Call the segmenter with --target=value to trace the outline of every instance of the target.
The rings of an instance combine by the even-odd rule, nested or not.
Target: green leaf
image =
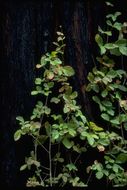
[[[118,172],[119,165],[115,164],[113,166],[113,170],[115,173],[119,173]]]
[[[124,124],[124,128],[127,132],[127,122],[125,122]]]
[[[58,65],[62,64],[62,61],[58,58],[53,59],[55,60],[50,61],[51,65],[55,66]]]
[[[77,185],[77,187],[88,187],[88,185],[83,183],[84,182],[79,182]]]
[[[99,47],[103,46],[103,38],[98,34],[95,35],[95,40],[97,43]]]
[[[42,66],[46,65],[47,62],[46,57],[44,54],[41,58],[41,64]]]
[[[102,138],[98,140],[98,144],[100,144],[104,146],[108,146],[110,144],[110,140],[107,138],[108,139],[104,138]]]
[[[106,21],[107,25],[112,26],[112,22],[109,20]]]
[[[40,83],[41,85],[42,79],[40,78],[36,78],[35,80],[35,84],[39,85]]]
[[[107,112],[109,115],[114,116],[115,112],[114,110],[110,109],[108,109]]]
[[[70,66],[65,66],[64,65],[63,70],[64,75],[69,77],[74,75],[75,74],[74,69]]]
[[[96,174],[96,178],[99,179],[103,178],[104,175],[102,171],[98,171]]]
[[[27,164],[25,164],[20,167],[20,171],[22,171],[26,169],[27,168]]]
[[[78,177],[76,177],[73,179],[74,178],[70,179],[70,184],[71,182],[73,187],[78,187],[78,182],[80,178]]]
[[[109,49],[113,49],[117,47],[119,47],[115,44],[111,43],[108,43],[104,45],[105,48],[111,50]]]
[[[38,91],[33,91],[32,90],[31,95],[37,95],[38,93]]]
[[[123,85],[118,85],[118,87],[121,91],[126,92],[127,92],[127,88]]]
[[[100,104],[100,100],[97,96],[93,96],[92,98],[96,103]]]
[[[119,121],[120,123],[125,122],[127,122],[127,115],[125,114],[120,114],[119,117]]]
[[[109,6],[113,7],[114,5],[111,3],[107,1],[106,0],[106,5]]]
[[[107,100],[103,100],[102,103],[104,106],[108,107],[112,107],[112,102],[111,102]]]
[[[54,82],[48,82],[47,84],[48,88],[52,88],[54,86]]]
[[[64,159],[62,158],[58,158],[57,161],[61,163],[65,162],[64,161]]]
[[[106,76],[111,78],[115,78],[117,75],[117,71],[112,69],[110,69]]]
[[[63,112],[66,113],[70,112],[70,107],[68,107],[65,103],[64,109],[63,107]]]
[[[80,115],[80,117],[85,125],[86,121],[87,123],[87,120],[85,116],[84,115]]]
[[[40,129],[41,127],[41,123],[39,122],[32,122],[34,121],[30,122],[30,128],[31,130]]]
[[[87,78],[90,82],[93,82],[95,77],[94,76],[91,72],[89,72]]]
[[[44,111],[46,115],[49,115],[51,113],[51,109],[46,106],[43,108],[45,108]]]
[[[127,56],[127,47],[121,47],[123,46],[119,47],[119,49],[122,55],[123,55]]]
[[[90,126],[90,128],[94,131],[103,131],[103,128],[102,128],[98,126],[93,122],[89,122]]]
[[[17,120],[21,122],[22,123],[24,123],[25,122],[23,117],[21,116],[17,116],[16,119]]]
[[[119,11],[115,12],[114,16],[117,18],[117,17],[121,15],[121,12],[117,12]]]
[[[97,93],[99,93],[99,85],[97,84],[92,84],[92,89]]]
[[[111,173],[109,176],[109,180],[111,180],[115,178],[115,174]]]
[[[22,132],[20,129],[18,130],[14,133],[14,140],[17,141],[20,139]]]
[[[112,36],[112,32],[110,31],[103,31],[99,25],[98,30],[99,32],[103,34],[105,34],[109,36]]]
[[[75,99],[78,95],[78,94],[75,90],[70,96],[71,99]]]
[[[73,147],[73,151],[78,152],[76,153],[81,153],[81,151],[78,145],[76,146],[75,144]]]
[[[127,154],[123,153],[120,153],[116,158],[116,162],[122,164],[126,163],[127,161]]]
[[[101,116],[104,120],[109,121],[110,119],[109,115],[104,113],[102,113]]]
[[[57,104],[61,101],[59,100],[61,99],[54,97],[52,98],[51,98],[50,102],[52,102],[56,104]]]
[[[53,130],[52,133],[52,139],[55,140],[59,138],[59,132],[57,130]]]
[[[101,55],[105,54],[106,52],[106,48],[104,46],[100,46]]]
[[[62,140],[63,145],[68,149],[69,149],[74,145],[73,141],[70,141],[67,137],[63,137],[65,138]]]
[[[114,23],[116,21],[117,17],[121,15],[121,12],[116,12],[113,14],[109,14],[105,17],[107,18],[111,18]]]
[[[107,170],[103,170],[103,173],[107,176],[109,176],[109,171]]]
[[[120,46],[125,47],[127,46],[127,39],[123,39],[125,38],[121,39],[120,39],[115,42],[115,43],[118,47],[122,47]]]
[[[120,56],[121,55],[121,51],[120,53],[119,48],[114,48],[116,49],[110,49],[110,53],[113,55]]]
[[[87,135],[87,139],[89,144],[90,144],[92,147],[95,141],[93,137],[91,136],[93,135]]]
[[[121,30],[123,25],[121,24],[123,23],[116,22],[113,24],[113,28],[117,29],[119,32]]]
[[[77,167],[72,163],[68,164],[66,166],[69,170],[70,171],[77,171]]]
[[[103,90],[101,93],[101,95],[104,99],[108,94],[108,90],[104,89],[106,90]]]
[[[52,51],[51,54],[52,57],[56,57],[57,53],[56,51]]]
[[[120,124],[119,119],[120,118],[117,118],[110,120],[111,123],[117,125],[119,125]]]
[[[68,131],[71,136],[74,137],[76,136],[76,133],[75,129],[69,128],[68,127]]]

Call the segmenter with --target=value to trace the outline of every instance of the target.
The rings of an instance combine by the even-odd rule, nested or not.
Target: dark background
[[[89,118],[93,118],[95,113],[88,96],[84,92],[83,87],[86,82],[86,76],[93,66],[93,59],[97,52],[94,40],[98,25],[104,26],[104,20],[107,10],[107,9],[103,0],[39,0],[22,0],[24,1],[1,0],[0,5],[0,117],[1,115],[0,124],[0,186],[12,188],[14,190],[24,189],[26,173],[19,172],[19,167],[23,162],[26,154],[28,150],[25,146],[28,140],[26,139],[15,143],[13,139],[13,134],[18,127],[15,119],[17,115],[22,115],[26,117],[30,114],[34,104],[34,99],[29,95],[33,87],[33,82],[36,75],[35,65],[37,64],[44,53],[51,50],[52,46],[52,41],[55,41],[56,33],[60,25],[62,25],[66,40],[65,63],[74,67],[76,74],[73,80],[73,86],[79,93],[79,101]],[[123,18],[126,16],[125,8],[127,11],[127,1],[125,0],[113,1],[116,2],[114,10],[121,11],[123,12]],[[104,187],[102,183],[99,187]]]

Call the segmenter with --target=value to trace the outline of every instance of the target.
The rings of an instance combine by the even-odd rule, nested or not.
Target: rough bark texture
[[[18,115],[28,116],[29,114],[34,102],[33,98],[30,96],[30,92],[33,86],[33,82],[36,74],[35,67],[43,53],[50,50],[51,44],[55,37],[55,33],[59,25],[62,25],[66,38],[66,46],[65,58],[66,64],[72,65],[76,72],[75,78],[73,80],[73,85],[79,92],[79,101],[82,105],[88,116],[92,117],[90,102],[84,91],[84,84],[86,84],[86,75],[93,65],[92,54],[94,43],[94,34],[96,33],[98,24],[102,25],[105,12],[104,13],[105,7],[103,1],[75,0],[71,1],[67,0],[62,1],[54,0],[46,0],[38,1],[30,0],[13,2],[15,1],[0,1],[0,64],[0,90],[1,94],[0,103],[1,114],[0,145],[0,186],[12,188],[15,190],[21,188],[24,183],[25,175],[19,172],[19,166],[22,164],[24,156],[28,153],[25,147],[25,143],[29,144],[29,140],[24,140],[25,142],[21,141],[17,143],[14,142],[13,137],[14,132],[17,128],[15,117]]]

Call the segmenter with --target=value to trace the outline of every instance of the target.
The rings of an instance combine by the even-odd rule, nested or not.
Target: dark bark
[[[26,1],[18,3],[8,2],[3,1],[0,6],[1,8],[0,14],[1,20],[1,28],[0,35],[1,37],[0,48],[2,52],[0,60],[1,64],[1,91],[1,99],[0,106],[2,115],[1,119],[0,146],[0,160],[1,166],[0,181],[1,185],[11,187],[20,186],[23,182],[22,174],[19,173],[19,165],[24,162],[24,157],[27,152],[25,145],[27,143],[29,143],[27,139],[23,144],[17,143],[19,144],[14,143],[13,136],[14,132],[18,126],[16,124],[16,115],[22,115],[27,116],[31,111],[33,104],[33,100],[30,95],[30,91],[32,90],[34,78],[36,73],[35,70],[35,65],[39,60],[41,55],[48,50],[48,47],[51,42],[52,38],[52,1],[40,1],[38,4],[34,1]]]

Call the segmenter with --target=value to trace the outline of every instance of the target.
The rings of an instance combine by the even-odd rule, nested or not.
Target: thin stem
[[[41,142],[37,140],[36,137],[35,137],[31,134],[30,134],[33,138],[33,139],[37,141],[42,148],[48,153],[50,152],[40,143]]]
[[[87,186],[89,182],[92,175],[93,171],[91,171],[87,181],[86,184]]]
[[[40,119],[40,120],[41,125],[44,117],[44,112]],[[47,106],[48,98],[48,97],[47,95],[44,106]]]
[[[37,160],[37,144],[35,139],[34,148],[35,156],[35,160]]]
[[[41,172],[47,176],[49,176],[49,174],[45,172]]]
[[[51,151],[52,151],[51,148],[51,126],[50,128],[50,132],[49,145],[49,167],[50,171],[49,169],[50,182],[50,186],[52,187],[52,164]]]
[[[122,124],[120,128],[121,128],[121,136],[122,136],[125,147],[127,146],[125,140],[123,128]]]
[[[48,170],[50,169],[46,167],[41,165],[40,167],[44,169]]]
[[[38,148],[37,140],[35,140],[34,146],[35,158],[36,162],[38,158],[37,157],[37,146]],[[43,182],[43,180],[40,174],[40,171],[38,166],[36,166],[36,167],[38,174],[39,179],[40,177],[41,185]]]
[[[74,162],[75,165],[76,163],[80,157],[81,156],[81,152],[77,157]]]
[[[122,123],[120,127],[121,131],[121,135],[123,139],[123,141],[126,147],[126,144],[124,134]],[[118,103],[118,107],[119,115],[120,117],[120,105]]]
[[[54,171],[54,179],[56,175],[56,170],[58,161],[56,161]],[[58,146],[58,151],[57,152],[61,151],[60,150],[60,143]]]

